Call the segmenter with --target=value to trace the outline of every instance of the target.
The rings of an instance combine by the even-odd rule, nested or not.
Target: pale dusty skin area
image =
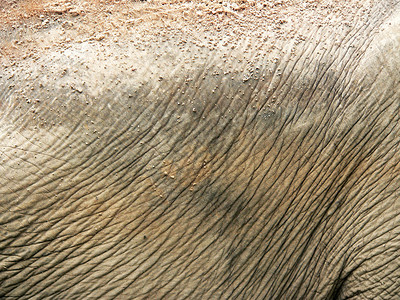
[[[345,34],[359,22],[366,23],[371,16],[372,8],[376,7],[375,1],[280,1],[249,1],[245,0],[229,1],[129,1],[68,1],[64,0],[56,1],[7,1],[0,9],[0,22],[5,27],[10,26],[15,29],[11,35],[5,34],[1,52],[6,58],[34,56],[37,51],[55,47],[67,47],[72,42],[97,41],[110,42],[111,39],[132,34],[166,36],[176,29],[180,33],[196,33],[190,36],[191,42],[198,42],[210,48],[218,44],[227,45],[233,47],[247,38],[256,39],[256,47],[272,51],[277,47],[282,49],[282,41],[299,43],[305,39],[310,38],[310,33],[306,31],[299,31],[299,26],[309,30],[323,26],[327,30],[334,30],[338,35]],[[35,38],[35,34],[52,27],[52,22],[63,19],[62,26],[52,35]],[[22,34],[27,31],[31,34]]]
[[[150,299],[394,299],[400,294],[400,205],[399,201],[400,179],[400,75],[400,9],[396,1],[8,1],[0,2],[0,237],[0,297],[31,299],[57,298]]]

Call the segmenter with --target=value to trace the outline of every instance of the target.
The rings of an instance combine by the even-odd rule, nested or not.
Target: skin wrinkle
[[[103,223],[102,229],[89,238],[92,242],[100,244],[94,241],[96,235],[107,236],[105,231],[108,227],[112,233],[111,221],[116,229],[126,223],[129,227],[121,236],[127,238],[129,234],[133,236],[137,231],[137,237],[141,234],[149,231],[144,222],[156,228],[162,220],[168,222],[165,227],[153,233],[153,239],[161,238],[157,247],[146,247],[153,250],[153,255],[157,255],[150,265],[146,265],[142,275],[147,274],[151,277],[158,278],[165,288],[163,296],[174,295],[174,289],[182,289],[176,294],[183,297],[187,295],[195,298],[201,294],[206,298],[211,295],[211,291],[206,282],[202,283],[200,273],[204,271],[207,275],[215,273],[224,268],[224,263],[221,263],[221,269],[211,267],[205,271],[201,266],[204,257],[211,256],[218,246],[227,243],[226,249],[232,249],[234,226],[238,227],[247,224],[245,216],[251,212],[259,212],[258,218],[254,218],[253,228],[258,230],[254,232],[249,228],[248,234],[251,235],[255,244],[260,233],[264,233],[260,240],[269,241],[269,248],[263,245],[263,249],[257,248],[253,251],[258,260],[252,264],[259,267],[253,271],[254,277],[246,278],[248,271],[239,259],[231,263],[230,268],[234,268],[234,271],[243,270],[233,279],[221,280],[229,277],[222,272],[218,278],[222,290],[216,289],[212,290],[222,298],[228,295],[232,297],[239,295],[245,295],[249,297],[253,295],[263,298],[266,294],[265,290],[275,291],[280,288],[276,295],[284,295],[284,286],[280,284],[283,278],[276,277],[273,286],[263,281],[264,276],[268,277],[269,268],[275,268],[274,262],[267,257],[261,258],[257,254],[262,253],[274,253],[273,241],[269,237],[275,232],[281,234],[276,236],[277,240],[281,239],[280,256],[281,260],[277,259],[280,263],[276,268],[281,268],[288,264],[282,264],[285,258],[290,265],[291,261],[289,249],[285,246],[300,240],[304,242],[298,247],[304,249],[307,245],[305,241],[313,242],[312,238],[302,235],[302,231],[307,227],[303,220],[311,220],[313,215],[306,216],[293,215],[290,223],[282,217],[274,226],[270,225],[273,230],[272,232],[263,231],[261,224],[263,220],[267,220],[267,216],[273,217],[275,213],[283,213],[276,208],[282,203],[287,217],[289,210],[295,210],[297,206],[291,206],[291,204],[302,205],[301,211],[308,212],[306,205],[312,205],[302,199],[307,199],[307,195],[316,195],[313,191],[320,191],[320,186],[325,182],[331,182],[333,191],[340,184],[341,178],[340,169],[333,175],[329,177],[329,170],[334,170],[339,166],[344,171],[348,171],[349,176],[356,177],[356,173],[352,172],[345,163],[349,161],[354,161],[353,166],[357,169],[357,157],[364,154],[359,152],[363,143],[372,143],[375,133],[367,131],[357,139],[358,144],[351,145],[346,143],[354,137],[353,132],[359,130],[351,124],[346,124],[342,128],[351,128],[346,135],[340,136],[339,143],[342,147],[336,149],[330,148],[332,142],[337,141],[337,136],[333,134],[330,127],[326,128],[325,124],[330,121],[334,125],[332,118],[339,109],[333,94],[329,102],[323,109],[323,116],[319,116],[315,125],[298,124],[309,118],[314,118],[318,108],[312,108],[311,102],[309,106],[302,106],[307,98],[312,102],[313,97],[318,99],[320,95],[324,95],[325,90],[327,84],[332,85],[330,79],[321,74],[326,72],[333,64],[321,66],[324,61],[322,57],[320,61],[315,63],[314,74],[320,75],[318,84],[312,77],[311,91],[306,93],[306,97],[298,96],[297,111],[282,112],[283,119],[279,119],[268,128],[260,119],[261,113],[252,110],[250,102],[243,102],[235,112],[237,117],[227,121],[222,118],[228,110],[238,99],[223,98],[223,90],[216,99],[216,103],[204,104],[204,107],[197,107],[197,116],[191,119],[185,116],[186,123],[172,131],[175,114],[170,111],[174,108],[174,103],[181,95],[178,89],[182,83],[176,83],[176,88],[171,89],[175,92],[170,98],[164,98],[165,102],[155,102],[153,106],[149,105],[139,113],[134,111],[131,121],[136,120],[131,124],[148,124],[147,132],[135,136],[134,132],[130,133],[128,124],[124,123],[124,111],[110,111],[112,116],[117,116],[120,112],[122,117],[108,128],[116,128],[124,124],[125,131],[121,130],[115,131],[111,129],[107,132],[103,131],[104,140],[99,142],[95,139],[89,144],[94,147],[82,153],[78,150],[74,153],[80,153],[78,158],[88,159],[79,165],[77,158],[73,163],[80,168],[74,171],[72,164],[70,178],[75,177],[77,184],[72,191],[64,190],[69,196],[63,199],[78,201],[82,197],[89,198],[95,189],[93,185],[98,180],[106,180],[115,174],[119,175],[103,187],[108,190],[112,188],[113,192],[104,194],[98,201],[102,203],[108,203],[117,209],[109,214],[108,223]],[[168,277],[167,269],[160,268],[165,273],[164,282],[157,271],[157,267],[161,266],[160,258],[164,256],[168,257],[173,250],[179,247],[185,247],[172,242],[175,247],[164,244],[173,232],[178,232],[178,225],[171,225],[178,220],[183,220],[181,224],[188,224],[189,220],[196,225],[194,233],[197,234],[200,228],[208,226],[208,232],[205,227],[199,241],[204,240],[204,245],[208,245],[202,252],[188,255],[188,259],[193,258],[192,263],[188,263],[182,273],[190,274],[191,267],[197,267],[192,274],[196,279],[193,285],[193,289],[185,292],[182,288],[186,283],[189,288],[188,282],[182,283],[178,281],[171,285],[173,277]],[[150,193],[152,184],[147,183],[147,188],[143,188],[140,192],[134,186],[151,180],[159,184],[159,189],[165,191],[167,198],[157,204],[165,207],[159,211],[155,208],[143,216],[138,216],[125,223],[122,216],[128,218],[134,210],[126,211],[131,207],[129,201],[136,203],[141,200],[146,190]],[[142,296],[146,296],[145,289],[149,294],[158,292],[154,286],[147,287],[134,268],[131,272],[121,272],[122,277],[120,283],[125,282],[119,291],[116,284],[100,294],[105,296],[113,294],[121,296],[130,294],[129,288],[142,285]],[[314,178],[319,180],[314,185],[310,185],[311,179],[308,179],[313,166],[307,159],[301,157],[306,153],[311,157],[317,153],[321,154],[315,158],[315,163],[323,164],[319,169],[319,173],[315,173]],[[273,72],[278,80],[273,94],[288,100],[284,103],[291,101],[286,94],[281,94],[282,87],[287,82],[284,77],[277,76],[278,64]],[[245,88],[245,94],[242,99],[254,99],[256,94],[255,90],[259,84],[258,80],[250,81],[251,86]],[[153,92],[143,87],[142,95],[135,97],[134,101],[147,98],[155,99],[155,95],[162,93],[162,89],[155,88]],[[90,277],[93,282],[96,277],[101,280],[102,274],[96,275],[96,266],[101,266],[88,256],[87,262],[93,261],[92,268],[85,272],[85,276],[94,275]],[[258,209],[256,208],[257,200],[266,197],[276,198],[274,210],[269,210],[267,201]],[[163,171],[158,174],[157,170],[166,158],[171,161],[163,168],[176,177],[174,181],[162,175]],[[282,239],[285,228],[296,225],[295,221],[300,221],[298,232],[294,232],[292,236]],[[203,167],[203,158],[207,158],[205,166],[210,171],[205,171],[200,180],[189,178],[181,181],[192,172],[198,176]],[[84,127],[76,126],[70,133],[71,137],[70,141],[80,141],[80,130]],[[324,213],[316,213],[314,217],[325,217],[318,228],[322,233],[328,224],[329,220]],[[194,195],[199,195],[192,201],[178,201],[193,197],[188,190],[196,180],[198,189]],[[209,108],[209,115],[216,118],[210,118],[211,122],[201,123],[201,117],[205,116],[206,104]],[[193,88],[195,96],[187,95],[189,88],[184,84],[185,96],[196,98],[202,95],[199,89]],[[360,100],[362,93],[356,93],[353,99],[362,103],[367,103],[370,96],[365,95],[364,100]],[[235,170],[239,164],[235,158],[241,158],[240,164],[245,173],[234,176]],[[201,148],[191,144],[192,140],[205,140],[205,146]],[[318,136],[315,132],[324,132],[324,136],[314,145],[310,145],[310,141],[315,141]],[[213,231],[218,232],[212,243],[208,243],[207,239]],[[237,135],[226,136],[225,131],[237,128]],[[353,188],[348,182],[343,187],[342,193],[346,193]],[[283,182],[285,186],[294,186],[282,193],[278,191]],[[107,172],[103,173],[98,177],[92,177],[104,167],[108,167]],[[377,122],[379,115],[379,109],[376,113],[370,110],[369,115],[377,117],[372,122]],[[147,198],[156,204],[157,191]],[[245,161],[247,153],[252,159],[252,168],[247,168],[250,164]],[[241,238],[237,244],[241,244],[246,233],[243,229],[238,236]],[[142,260],[138,261],[136,265],[145,264],[148,257],[142,255]],[[341,153],[344,161],[340,166],[336,153]],[[296,285],[296,281],[288,277],[288,287]],[[204,90],[208,90],[207,83],[216,81],[204,80],[202,86]],[[190,165],[186,163],[185,153],[194,160]],[[64,146],[61,143],[44,151],[51,151]],[[164,136],[173,136],[170,142],[157,138]],[[139,221],[143,222],[139,233],[134,226]],[[287,181],[283,180],[289,168],[293,168]],[[176,263],[180,260],[176,260],[168,266],[172,270],[176,268]],[[70,291],[74,295],[73,288],[63,287],[60,291]],[[154,164],[156,170],[152,174],[147,168]],[[336,198],[333,193],[330,198],[324,199],[325,202],[330,202]],[[348,81],[346,88],[351,93],[352,83]],[[107,146],[102,150],[95,150],[97,145],[103,145]],[[293,291],[292,297],[303,296],[297,291]],[[155,109],[156,113],[148,119],[147,114]],[[292,275],[301,270],[288,268]],[[316,237],[315,243],[319,245],[322,235]],[[108,261],[114,256],[107,250],[103,250],[108,254]],[[261,146],[271,143],[264,153]],[[345,79],[354,75],[345,75],[342,82],[336,85],[341,86]],[[326,149],[327,158],[322,155],[320,149]],[[161,248],[168,248],[169,252],[159,253]],[[350,247],[343,246],[343,251],[337,253],[345,253]],[[384,145],[376,149],[376,153],[385,149]],[[118,267],[123,267],[122,263],[109,272],[118,271]],[[337,207],[333,212],[332,217],[341,210]],[[291,72],[289,68],[283,68],[282,73]],[[309,272],[322,272],[321,269],[313,269]],[[358,124],[365,124],[364,120],[360,117]],[[231,176],[222,176],[229,171],[234,175]],[[345,60],[351,62],[355,57],[351,56]],[[219,109],[213,109],[213,104],[219,104]],[[305,271],[301,276],[313,276]],[[83,212],[89,216],[93,215],[92,211]],[[256,131],[264,129],[266,133],[260,134]],[[325,254],[323,248],[316,256]],[[300,155],[292,151],[298,147]],[[61,150],[56,158],[64,156]],[[269,97],[261,107],[265,107],[268,102]],[[304,293],[311,290],[304,286]],[[238,81],[237,90],[242,90]],[[298,259],[307,265],[307,260]],[[275,170],[279,172],[271,177],[271,175]],[[324,202],[320,202],[320,208],[324,207]],[[288,133],[288,127],[295,133]],[[249,208],[249,212],[244,211],[245,206]],[[242,153],[237,153],[237,149],[242,149]],[[234,191],[234,187],[239,187],[239,191]],[[132,199],[127,195],[137,195]],[[181,208],[182,205],[190,205],[189,207]],[[137,279],[133,281],[128,282],[132,277]],[[183,106],[178,106],[183,109],[178,113],[184,112]],[[318,198],[323,199],[323,195],[319,194]],[[208,220],[212,221],[210,225],[206,224]],[[234,121],[241,121],[240,126]],[[377,166],[372,161],[371,167]],[[134,252],[127,251],[127,256]],[[342,154],[345,149],[350,152]],[[62,222],[63,218],[59,217],[58,221]],[[228,163],[234,159],[233,165]],[[380,187],[383,191],[388,187]],[[127,239],[126,246],[131,243]],[[75,263],[75,267],[79,267],[79,263]],[[145,146],[140,146],[141,140]],[[312,254],[306,259],[312,259]],[[391,185],[396,186],[395,180]],[[342,87],[338,90],[346,91]],[[174,137],[180,133],[181,137]],[[214,146],[207,149],[207,145]],[[203,197],[210,197],[209,201]],[[92,295],[96,295],[94,288]],[[179,73],[178,66],[175,72]],[[90,108],[87,114],[91,115]],[[204,212],[205,206],[209,209]],[[243,114],[243,119],[238,117]],[[281,123],[286,118],[287,122]],[[341,133],[341,128],[336,131]],[[77,278],[74,283],[79,283]],[[57,290],[52,295],[57,295]],[[282,108],[288,109],[282,104]],[[217,131],[213,132],[213,126]],[[85,149],[82,143],[81,149]],[[332,193],[328,190],[324,193]],[[86,230],[80,232],[86,234]],[[242,255],[238,253],[238,259]],[[321,279],[325,275],[321,273]],[[395,120],[393,113],[391,117]],[[268,181],[273,178],[272,183]],[[203,220],[200,224],[196,222]],[[187,242],[185,246],[191,245]],[[302,195],[301,190],[305,189]],[[331,116],[327,113],[331,111]],[[193,127],[188,126],[193,123]],[[239,143],[234,142],[239,139]],[[320,145],[323,141],[325,145]],[[117,148],[115,152],[111,150]],[[71,208],[72,212],[76,208]],[[81,241],[83,246],[85,241]],[[91,295],[89,290],[87,295]],[[396,159],[396,155],[392,159]],[[301,187],[304,183],[305,187]]]

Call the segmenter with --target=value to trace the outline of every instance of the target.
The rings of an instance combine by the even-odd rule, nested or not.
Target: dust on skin
[[[117,78],[130,60],[126,55],[141,55],[147,62],[140,69],[132,65],[126,73],[136,72],[136,78],[142,77],[139,72],[154,72],[156,78],[151,86],[158,86],[159,82],[169,82],[165,70],[181,67],[181,75],[199,68],[196,61],[211,63],[202,74],[208,77],[209,68],[233,79],[247,82],[251,78],[268,78],[271,82],[266,92],[274,105],[279,105],[279,99],[275,102],[274,90],[281,82],[285,82],[282,69],[294,67],[300,57],[307,59],[307,53],[315,56],[317,62],[319,53],[334,52],[343,45],[342,53],[346,51],[348,35],[357,23],[367,24],[371,14],[379,13],[379,6],[370,1],[278,1],[167,1],[163,0],[145,1],[106,1],[94,0],[88,1],[46,0],[42,1],[24,0],[17,1],[7,0],[7,4],[0,7],[0,65],[2,69],[0,76],[11,79],[11,85],[20,84],[20,71],[35,64],[38,72],[31,72],[25,80],[30,95],[40,92],[43,88],[32,75],[43,76],[47,73],[54,81],[48,88],[55,87],[55,80],[63,87],[63,77],[71,78],[75,76],[65,76],[66,72],[74,72],[77,76],[84,71],[77,66],[75,70],[69,69],[56,70],[59,66],[53,62],[46,66],[42,58],[62,56],[77,63],[85,55],[82,49],[91,48],[90,67],[104,66],[104,70],[94,73]],[[71,84],[72,89],[82,95],[85,81]],[[13,95],[24,99],[23,89],[17,89]],[[129,53],[115,55],[124,47],[128,47]],[[163,66],[162,61],[173,62],[174,66]],[[326,44],[335,36],[335,46]],[[34,99],[26,99],[27,104],[37,104]],[[305,44],[312,44],[311,50],[305,48]],[[165,55],[171,55],[172,59],[165,60]],[[258,73],[260,66],[264,69],[262,74]],[[28,87],[29,79],[34,84]],[[287,64],[291,59],[293,64]],[[194,78],[185,78],[189,81]],[[255,107],[260,108],[256,102]]]
[[[0,7],[0,36],[2,41],[0,45],[0,62],[5,66],[12,64],[19,60],[37,56],[42,52],[54,48],[64,49],[75,43],[87,41],[100,42],[105,45],[133,33],[149,37],[155,36],[168,38],[171,32],[179,32],[181,36],[180,43],[185,44],[189,41],[212,50],[219,45],[228,45],[234,49],[245,39],[257,39],[257,47],[270,53],[282,45],[276,41],[294,40],[297,45],[306,39],[313,39],[309,30],[299,33],[299,23],[304,28],[317,28],[322,26],[330,28],[345,35],[358,22],[367,22],[375,1],[353,0],[349,1],[283,0],[266,1],[244,0],[210,1],[161,0],[143,1],[113,1],[91,0],[87,1],[67,0],[6,0]],[[47,31],[48,35],[41,35],[42,31]],[[56,24],[62,24],[54,30]]]

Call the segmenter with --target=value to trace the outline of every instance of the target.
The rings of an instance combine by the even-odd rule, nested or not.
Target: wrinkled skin
[[[396,299],[400,294],[400,12],[396,3],[388,1],[363,24],[359,22],[345,34],[319,26],[308,31],[314,37],[301,42],[290,57],[279,51],[257,56],[256,40],[246,40],[234,49],[218,45],[213,50],[190,43],[180,44],[182,36],[173,32],[169,38],[142,36],[137,44],[128,43],[131,37],[120,37],[118,41],[73,42],[65,49],[52,48],[3,69],[0,75],[0,234],[0,296],[4,298],[39,299],[107,298],[134,299]],[[246,73],[247,54],[253,61],[251,76]],[[277,42],[289,48],[290,40]],[[43,29],[38,34],[44,36],[52,31]],[[299,23],[298,31],[306,31]]]

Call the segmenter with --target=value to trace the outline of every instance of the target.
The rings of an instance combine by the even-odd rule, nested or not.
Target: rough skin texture
[[[122,1],[7,1],[0,3],[0,297],[7,299],[320,299],[396,299],[400,294],[400,8],[397,1]]]

